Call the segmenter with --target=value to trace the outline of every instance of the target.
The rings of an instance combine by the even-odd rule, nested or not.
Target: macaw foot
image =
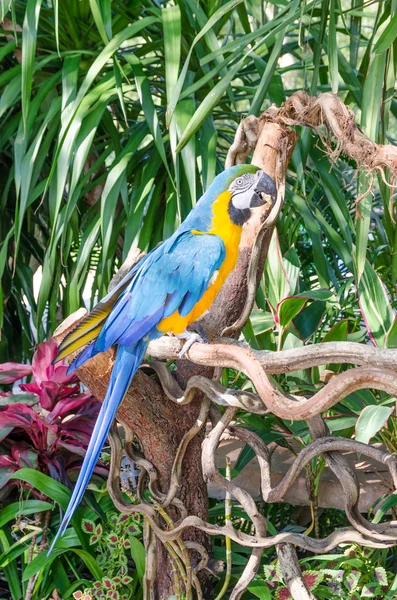
[[[183,333],[176,336],[179,339],[186,340],[181,350],[178,355],[179,358],[182,358],[194,343],[210,343],[208,338],[203,328],[197,323],[194,323],[190,328],[186,329]]]

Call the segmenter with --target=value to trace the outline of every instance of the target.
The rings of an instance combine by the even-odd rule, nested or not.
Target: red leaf
[[[86,454],[86,449],[88,445],[88,443],[80,446],[80,445],[75,444],[66,442],[67,441],[59,440],[57,443],[57,448],[61,447],[64,448],[71,453],[75,454],[84,458]],[[80,469],[80,466],[77,473],[77,476]]]
[[[0,489],[4,487],[8,482],[11,475],[17,470],[18,470],[18,466],[12,458],[11,456],[0,455]]]
[[[36,448],[46,449],[48,429],[56,432],[57,428],[50,424],[45,423],[41,417],[31,406],[20,403],[15,403],[4,407],[0,407],[0,441],[9,434],[13,428],[23,428],[28,434]]]
[[[311,591],[313,589],[319,585],[323,579],[323,575],[324,574],[319,571],[307,571],[303,572],[303,577],[306,584]]]
[[[40,387],[34,382],[27,384],[20,384],[19,386],[22,391],[25,391],[38,395],[40,394]]]
[[[9,428],[20,427],[24,429],[30,428],[35,421],[37,421],[37,415],[33,409],[27,405],[16,403],[17,404],[8,405],[4,407],[0,407],[0,428]],[[0,437],[0,441],[5,437],[4,435]]]
[[[42,407],[46,410],[52,410],[55,403],[58,397],[59,393],[59,386],[55,382],[51,381],[46,381],[41,383],[39,395],[40,399],[40,403]]]
[[[0,384],[9,384],[14,382],[32,373],[32,366],[30,365],[12,362],[8,362],[6,363],[0,364]]]
[[[53,374],[51,380],[64,385],[69,385],[78,381],[77,377],[74,373],[67,375],[68,366],[61,363],[57,363],[54,367]]]
[[[277,592],[276,596],[277,600],[289,600],[291,599],[291,595],[288,589],[284,587],[280,589]]]
[[[16,463],[15,462],[11,456],[7,455],[0,455],[0,468],[3,468],[8,467],[12,465],[16,467],[17,467]]]
[[[88,443],[91,436],[92,430],[96,422],[97,412],[90,416],[91,417],[82,416],[78,414],[71,418],[67,420],[62,422],[59,426],[63,436],[67,436],[72,438],[84,444]]]
[[[51,380],[54,369],[54,367],[51,363],[55,358],[57,354],[57,346],[55,342],[51,337],[48,340],[38,345],[34,354],[32,362],[32,370],[36,383],[40,386],[41,382]]]
[[[27,444],[23,442],[17,444],[13,444],[12,449],[12,455],[14,459],[17,463],[20,468],[26,468],[38,469],[38,454]]]
[[[74,412],[90,399],[92,398],[90,393],[84,393],[74,397],[69,397],[59,400],[54,407],[47,417],[47,420],[51,422],[52,421],[59,417],[62,417],[70,413]]]
[[[70,375],[66,375],[67,368],[63,363],[51,364],[58,352],[57,345],[53,339],[50,338],[38,346],[33,357],[32,366],[32,371],[36,382],[39,386],[44,382],[52,381],[54,383],[67,385],[71,383],[74,383],[78,380],[74,374]]]
[[[85,533],[93,533],[95,525],[93,521],[87,519],[83,519],[82,524],[82,528]]]

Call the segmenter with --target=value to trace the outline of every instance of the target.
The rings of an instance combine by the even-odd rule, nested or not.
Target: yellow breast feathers
[[[229,191],[224,191],[213,204],[213,217],[211,227],[208,232],[193,231],[191,232],[198,235],[207,233],[214,234],[220,237],[225,244],[226,254],[224,261],[218,271],[214,273],[210,281],[210,284],[200,300],[189,314],[182,318],[178,311],[161,321],[157,327],[161,331],[177,334],[181,333],[192,323],[198,320],[210,307],[230,272],[232,271],[236,263],[238,256],[238,248],[241,236],[242,227],[233,223],[230,218],[228,211],[228,207],[231,195]]]

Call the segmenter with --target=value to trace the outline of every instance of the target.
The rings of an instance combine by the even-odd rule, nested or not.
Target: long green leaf
[[[375,43],[373,50],[373,54],[381,54],[387,50],[393,43],[397,36],[397,14],[395,14],[390,20],[386,27]]]
[[[129,540],[131,547],[131,556],[135,564],[139,579],[141,583],[143,582],[145,570],[145,549],[141,541],[135,537],[131,536],[130,535]]]
[[[53,505],[45,501],[37,500],[32,499],[19,502],[11,503],[4,507],[0,513],[0,528],[10,521],[12,521],[21,516],[34,514],[40,512],[44,512],[48,510],[52,510],[54,507]],[[11,477],[15,479],[15,476]]]
[[[191,119],[188,125],[185,129],[176,149],[176,152],[180,152],[186,145],[194,134],[199,128],[223,95],[231,81],[233,80],[236,74],[244,63],[245,57],[243,57],[233,66],[225,77],[221,79],[213,89],[209,93],[201,103]]]
[[[366,406],[360,414],[355,427],[356,433],[355,439],[363,443],[368,444],[371,439],[377,434],[382,427],[384,427],[391,414],[394,410],[394,407],[379,406]]]
[[[363,95],[361,119],[361,126],[370,139],[376,142],[378,137],[382,99],[382,94],[386,55],[386,53],[374,56],[371,62],[366,80],[363,87]],[[356,250],[355,261],[358,279],[361,277],[365,263],[370,225],[372,204],[372,192],[365,194],[368,190],[369,183],[367,178],[364,174],[360,174],[359,179],[358,193],[365,196],[360,202],[358,208],[361,216],[357,219],[356,234]]]
[[[329,61],[329,72],[331,83],[331,89],[334,94],[337,94],[338,90],[338,80],[339,76],[338,67],[338,58],[337,35],[337,27],[336,4],[336,0],[330,0],[329,28],[328,55]]]
[[[3,552],[0,556],[0,570],[7,566],[13,561],[20,556],[26,551],[27,542],[28,542],[34,537],[38,534],[37,528],[29,533],[23,536],[16,542],[9,547],[7,551]]]
[[[358,284],[358,294],[361,311],[367,327],[368,333],[374,343],[380,347],[384,347],[386,343],[386,337],[391,327],[394,320],[394,313],[389,300],[385,287],[383,283],[368,261],[366,261],[363,272]]]
[[[167,126],[171,125],[170,124],[185,81],[192,53],[195,46],[227,12],[228,12],[244,0],[231,0],[219,8],[210,18],[194,39],[191,46],[176,85],[170,101],[167,108],[166,119]],[[216,50],[215,53],[221,53],[221,50]]]
[[[177,5],[162,10],[162,17],[164,36],[164,61],[165,73],[166,93],[168,102],[170,102],[173,92],[177,83],[181,52],[181,14],[180,7]]]
[[[33,73],[33,68],[35,57],[37,34],[37,30],[42,0],[28,0],[26,7],[25,16],[23,25],[22,42],[22,80],[21,84],[22,92],[22,109],[24,128],[26,130],[30,99],[32,87]]]
[[[127,62],[132,66],[140,102],[145,116],[148,128],[154,139],[155,144],[170,177],[172,180],[172,176],[169,170],[165,149],[164,142],[162,137],[155,105],[152,97],[149,82],[144,72],[140,61],[133,53],[126,56]]]
[[[28,483],[61,505],[64,510],[67,508],[71,495],[69,488],[59,482],[44,474],[29,468],[24,468],[15,472],[10,478],[13,479],[20,480]]]
[[[20,578],[17,565],[15,560],[6,566],[5,566],[3,570],[5,578],[8,584],[11,595],[12,600],[22,600],[22,590],[20,582]],[[11,535],[7,528],[3,528],[5,529],[0,529],[0,551],[5,552],[9,550],[12,544],[12,540]]]
[[[259,85],[256,90],[255,95],[250,108],[249,114],[259,115],[262,105],[272,81],[273,76],[278,63],[279,58],[283,48],[284,38],[288,28],[288,24],[277,34],[272,51]],[[295,10],[297,3],[296,1],[291,4],[291,11]]]
[[[144,138],[147,132],[146,126],[141,125],[130,138],[125,147],[118,157],[115,164],[109,172],[101,198],[101,225],[103,244],[103,249],[104,263],[106,261],[110,244],[112,238],[113,224],[115,210],[126,168],[133,155]]]
[[[79,124],[75,122],[77,112],[81,104],[89,89],[100,72],[107,62],[124,42],[135,35],[144,28],[149,26],[157,22],[157,17],[144,17],[115,35],[109,43],[105,47],[94,61],[88,71],[83,81],[73,102],[70,103],[70,118],[66,124],[62,127],[59,137],[59,141],[50,172],[46,182],[46,193],[58,164],[58,160],[67,135],[71,127],[77,135],[79,128]],[[58,213],[64,186],[58,185],[57,197],[56,204],[53,215],[55,220]],[[67,148],[66,155],[71,151]],[[62,166],[64,161],[60,160]]]

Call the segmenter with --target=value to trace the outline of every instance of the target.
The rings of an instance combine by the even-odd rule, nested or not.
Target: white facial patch
[[[250,206],[251,199],[253,195],[253,191],[250,187],[248,190],[235,194],[232,198],[232,202],[236,209],[243,210],[249,208]]]

